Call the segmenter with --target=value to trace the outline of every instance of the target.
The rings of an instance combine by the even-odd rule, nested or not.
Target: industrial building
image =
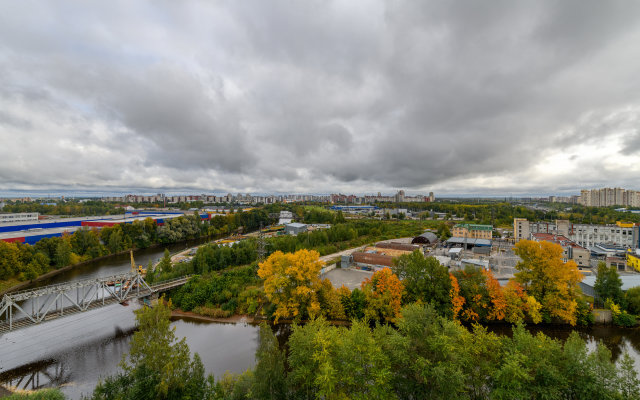
[[[633,252],[630,249],[626,254],[626,265],[638,272],[640,272],[640,251],[637,250]]]
[[[355,268],[370,271],[377,271],[383,268],[391,268],[394,264],[394,259],[405,254],[409,254],[419,248],[419,246],[394,242],[380,242],[373,246],[367,247],[362,251],[353,252],[350,256],[343,256],[341,264],[343,267],[351,266]]]
[[[456,224],[452,230],[452,236],[457,237],[467,238],[482,239],[492,239],[492,234],[493,228],[491,225],[471,224]]]
[[[640,227],[632,223],[626,223],[619,221],[615,224],[611,225],[579,224],[574,224],[567,220],[557,220],[554,222],[529,222],[528,220],[520,218],[514,218],[514,237],[516,242],[525,239],[530,239],[532,234],[541,233],[560,235],[564,236],[584,247],[588,247],[602,244],[607,245],[620,246],[634,249],[640,247]]]
[[[378,242],[375,247],[381,249],[390,249],[403,251],[408,252],[412,252],[420,249],[420,246],[414,244],[410,244],[395,242]]]
[[[37,221],[39,218],[39,213],[35,212],[30,213],[0,213],[0,224],[19,222],[32,221]]]
[[[90,227],[101,228],[107,226],[112,226],[125,223],[132,223],[137,220],[153,219],[159,225],[163,225],[166,220],[182,216],[184,214],[180,212],[144,211],[134,211],[122,215],[100,216],[67,218],[45,219],[33,221],[6,223],[0,224],[0,240],[7,242],[17,242],[30,244],[34,244],[44,238],[63,236],[65,233],[70,234],[83,227]],[[201,214],[201,218],[205,220],[210,218],[209,214]]]
[[[432,232],[428,231],[412,239],[412,244],[432,245],[436,243],[437,243],[438,239],[437,235]]]
[[[451,248],[462,248],[466,250],[472,250],[477,253],[490,253],[492,245],[492,241],[488,239],[481,239],[462,237],[451,237],[445,243],[446,247]]]
[[[285,232],[286,234],[295,235],[306,232],[307,230],[307,226],[306,224],[298,223],[290,223],[285,225]]]
[[[636,274],[631,275],[619,275],[620,279],[622,282],[621,290],[625,291],[632,288],[640,286],[640,275]],[[596,279],[597,277],[594,275],[589,275],[584,277],[584,279],[579,284],[584,294],[590,296],[595,297],[596,293],[594,288]]]
[[[590,262],[590,251],[586,248],[579,245],[563,235],[558,235],[546,233],[535,233],[531,234],[532,240],[540,242],[541,240],[558,244],[562,247],[563,251],[562,257],[564,262],[572,260],[580,267],[591,267]]]

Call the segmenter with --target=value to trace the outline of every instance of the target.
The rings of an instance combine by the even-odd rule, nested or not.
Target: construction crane
[[[137,269],[138,274],[143,275],[143,276],[146,275],[146,269],[144,269],[142,265],[140,265],[136,268],[132,250],[130,250],[131,267],[131,271],[135,273]]]

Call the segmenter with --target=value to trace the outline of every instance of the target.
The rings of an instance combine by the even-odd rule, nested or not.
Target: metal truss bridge
[[[75,281],[5,294],[0,302],[0,334],[34,325],[65,316],[138,298],[145,297],[183,285],[187,282],[190,276],[186,276],[167,281],[159,282],[148,285],[140,274],[135,272],[99,278]]]

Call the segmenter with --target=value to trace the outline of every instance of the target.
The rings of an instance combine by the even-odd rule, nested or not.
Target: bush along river
[[[90,394],[99,380],[118,371],[118,364],[129,349],[129,343],[135,327],[135,317],[133,311],[140,306],[135,300],[126,305],[113,305],[53,320],[43,324],[0,335],[0,396],[3,388],[35,389],[51,387],[59,387],[66,396],[72,399],[78,399],[84,394]],[[241,320],[235,323],[210,322],[188,317],[180,317],[172,321],[178,338],[185,337],[192,353],[197,352],[201,357],[207,373],[219,378],[226,372],[241,373],[254,365],[254,355],[259,343],[259,327]],[[636,369],[640,371],[640,328],[628,329],[611,326],[596,326],[588,328],[575,328],[593,349],[600,340],[609,348],[615,361],[625,352],[629,353],[636,362]],[[30,286],[36,287],[82,279],[112,275],[130,271],[130,259],[128,253],[84,264]],[[530,326],[532,332],[542,332],[550,337],[562,340],[567,338],[573,329],[567,326]],[[134,255],[137,264],[145,265],[162,257],[165,246],[135,251]],[[205,240],[166,246],[170,251],[175,252],[205,242]],[[511,335],[511,328],[507,325],[490,325],[489,330],[500,334]],[[286,340],[289,330],[287,326],[278,326],[276,333],[281,344]]]

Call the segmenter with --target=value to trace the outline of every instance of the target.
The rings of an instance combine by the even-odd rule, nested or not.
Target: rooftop
[[[463,224],[456,224],[454,228],[465,228],[469,230],[480,230],[491,231],[493,230],[493,226],[489,225],[473,224],[461,223]]]
[[[285,226],[297,228],[302,228],[307,226],[307,224],[299,223],[288,223],[290,224],[286,224]]]
[[[447,243],[452,244],[464,244],[478,246],[491,246],[491,240],[487,239],[466,238],[460,237],[452,237],[447,240]]]
[[[586,249],[579,245],[568,238],[562,235],[558,235],[546,233],[533,233],[532,236],[536,241],[546,241],[558,244],[564,247],[569,247],[581,249]]]

